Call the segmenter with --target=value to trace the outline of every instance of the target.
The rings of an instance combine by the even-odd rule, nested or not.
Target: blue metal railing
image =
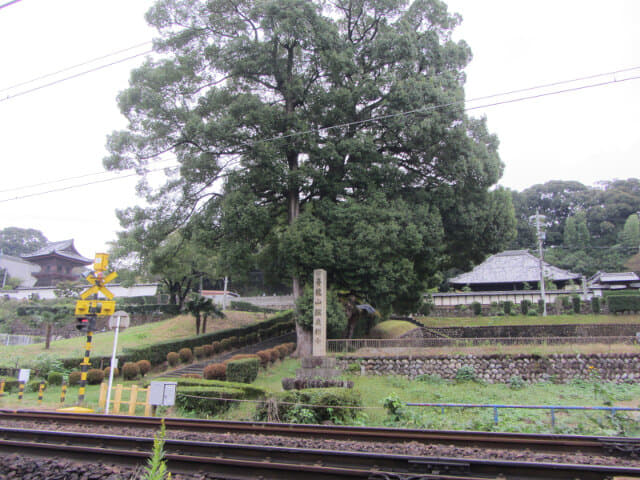
[[[494,413],[494,424],[498,424],[499,417],[498,414],[498,409],[502,408],[509,409],[541,409],[550,410],[551,420],[551,425],[555,427],[555,410],[590,410],[609,411],[612,417],[618,411],[640,411],[640,408],[628,407],[591,406],[569,406],[555,405],[551,406],[539,405],[514,405],[492,404],[476,404],[454,403],[405,403],[409,406],[439,407],[444,415],[444,409],[449,407],[464,408],[492,408]]]

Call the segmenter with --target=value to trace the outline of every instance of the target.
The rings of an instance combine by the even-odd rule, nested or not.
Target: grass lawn
[[[523,315],[509,316],[498,316],[486,317],[482,316],[472,317],[417,317],[416,319],[427,327],[452,327],[475,326],[531,325],[579,324],[640,324],[640,315],[606,315],[554,315],[545,317],[539,316],[527,316]]]
[[[400,337],[403,334],[415,329],[416,325],[410,322],[398,320],[387,320],[376,325],[369,333],[368,338],[388,339]]]
[[[195,320],[189,315],[180,315],[174,318],[133,327],[120,331],[118,339],[118,353],[127,347],[139,347],[168,340],[183,338],[195,335]],[[80,334],[76,337],[51,342],[50,350],[44,350],[45,343],[40,343],[23,346],[0,346],[0,366],[17,367],[25,366],[38,355],[45,354],[55,358],[82,357],[85,350],[86,336]],[[226,317],[222,319],[209,319],[207,332],[248,325],[265,320],[264,315],[260,313],[238,312],[226,312]],[[114,332],[108,331],[93,335],[92,355],[101,356],[107,356],[111,354],[113,347]]]

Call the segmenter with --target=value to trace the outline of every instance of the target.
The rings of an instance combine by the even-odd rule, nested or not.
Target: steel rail
[[[287,424],[278,423],[228,421],[176,418],[164,418],[165,426],[169,430],[205,431],[211,433],[240,433],[324,439],[388,442],[400,443],[412,441],[434,444],[443,444],[470,447],[515,449],[533,449],[540,452],[577,452],[596,454],[618,453],[629,454],[638,454],[640,450],[640,438],[568,435],[465,431],[448,431],[366,427]],[[0,409],[0,419],[23,420],[101,425],[132,427],[160,428],[160,418],[114,415],[88,414]]]
[[[331,478],[443,479],[452,480],[497,478],[525,480],[562,479],[601,480],[617,476],[640,476],[640,467],[627,467],[554,463],[542,463],[464,458],[425,457],[389,454],[339,451],[178,440],[165,440],[164,449],[169,468],[175,472],[204,471],[237,479],[254,478],[293,480],[325,480]],[[130,465],[144,463],[150,455],[153,443],[151,438],[7,428],[0,428],[0,451],[45,456],[80,458],[84,461],[107,461]]]

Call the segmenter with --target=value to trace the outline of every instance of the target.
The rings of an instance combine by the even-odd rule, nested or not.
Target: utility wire
[[[46,191],[23,195],[11,198],[1,199],[0,203],[6,203],[12,201],[24,199],[68,190],[114,181],[138,175],[136,172],[128,174],[90,182],[62,187]],[[148,170],[146,170],[146,173],[154,172],[171,168],[177,167],[180,165],[174,165]]]
[[[95,72],[126,61],[151,53],[153,53],[153,50],[149,50],[122,59],[87,70],[52,82],[29,89],[15,94],[9,95],[1,99],[0,102],[2,102],[37,91],[84,75]]]
[[[0,5],[0,9],[7,7],[13,4],[17,3],[22,0],[13,0],[6,3]]]
[[[359,121],[345,123],[326,127],[322,127],[301,132],[296,132],[286,135],[268,138],[245,143],[249,146],[260,143],[264,143],[302,135],[373,122],[378,120],[418,114],[427,113],[438,109],[466,103],[464,100],[444,104],[426,107],[409,111],[375,117]],[[465,108],[464,111],[468,111],[508,104],[572,92],[640,79],[640,76],[623,78],[608,81],[533,95]],[[136,175],[137,173],[130,174],[102,180],[69,186],[42,192],[34,193],[7,199],[0,200],[0,203],[22,199],[86,186],[101,183],[107,182]],[[501,96],[500,93],[486,97],[479,97],[480,99]],[[159,169],[149,171],[155,171],[171,167],[164,167]],[[530,90],[537,87],[531,87],[523,90]]]
[[[87,65],[91,63],[123,53],[152,43],[150,40],[139,44],[98,57],[94,58],[72,66],[67,67],[57,71],[42,75],[38,77],[9,86],[0,89],[0,92],[4,92],[25,85],[56,75]]]
[[[589,75],[568,80],[564,80],[515,90],[478,97],[465,101],[469,103],[482,100],[520,93],[566,84],[573,83],[580,81],[628,72],[638,70],[640,70],[640,66],[633,67],[607,72]],[[0,193],[19,190],[58,183],[71,180],[110,173],[110,172],[102,170],[102,171],[64,178],[41,183],[1,190]],[[454,102],[444,105],[440,105],[426,108],[435,109],[453,105],[464,102],[463,100],[458,102]],[[484,108],[487,106],[479,106],[475,107],[469,107],[464,111],[480,108]],[[413,112],[418,112],[419,110],[409,112],[404,112],[396,115],[407,115]],[[121,51],[128,50],[146,44],[144,43]],[[512,100],[506,102],[519,101],[522,99],[514,99]],[[555,94],[555,91],[544,95],[548,95]],[[377,117],[368,121],[372,121],[381,117]],[[577,89],[586,88],[588,87],[576,87]],[[500,103],[496,103],[488,106],[498,105]],[[535,98],[533,97],[527,97],[524,99]],[[274,137],[274,139],[281,138],[283,137]],[[328,128],[338,128],[336,127],[325,127]],[[161,162],[165,160],[157,160]],[[31,81],[22,83],[29,83]],[[123,171],[130,170],[131,169],[127,169]],[[567,91],[566,89],[561,92]],[[85,63],[90,63],[90,61]]]

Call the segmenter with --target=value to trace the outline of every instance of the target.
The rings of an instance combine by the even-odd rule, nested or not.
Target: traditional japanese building
[[[599,271],[589,279],[588,284],[589,287],[596,295],[601,296],[603,290],[635,290],[640,289],[640,276],[634,272],[601,272]]]
[[[86,258],[79,254],[74,245],[73,239],[63,241],[50,243],[44,247],[32,253],[20,256],[25,260],[39,266],[40,270],[31,274],[37,279],[35,286],[40,287],[54,286],[61,281],[77,281],[82,279],[81,274],[85,266],[92,264],[94,260]]]
[[[469,287],[473,291],[505,291],[522,290],[539,288],[540,274],[540,266],[539,259],[525,250],[510,250],[493,255],[469,272],[450,279],[449,283],[455,288]],[[570,281],[580,283],[581,275],[573,273],[543,262],[543,269],[544,277],[552,281],[557,289],[563,289]]]

